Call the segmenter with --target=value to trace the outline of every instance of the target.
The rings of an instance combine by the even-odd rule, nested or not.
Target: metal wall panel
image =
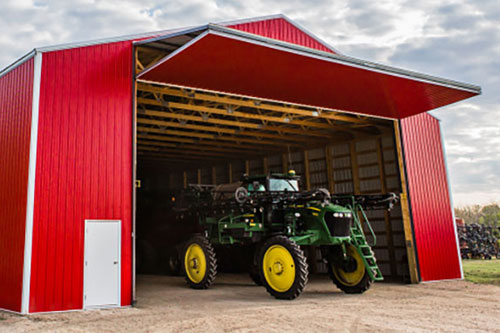
[[[330,48],[324,45],[306,33],[282,18],[277,18],[275,19],[271,19],[228,26],[231,28],[279,40],[307,47],[327,52],[334,53]]]
[[[31,59],[0,78],[0,205],[1,209],[0,214],[0,308],[21,312],[21,307],[26,217],[28,178],[32,108],[33,89],[34,61]]]
[[[30,312],[36,312],[81,309],[83,302],[83,270],[84,220],[122,220],[122,258],[121,295],[122,305],[131,305],[132,277],[132,206],[132,46],[131,41],[45,53],[43,57],[41,88],[34,216],[33,255],[30,301]]]
[[[455,224],[453,218],[441,137],[439,121],[427,113],[426,113],[401,120],[401,132],[404,150],[408,186],[416,245],[420,271],[422,281],[426,281],[461,278],[460,258],[458,252],[455,231]]]

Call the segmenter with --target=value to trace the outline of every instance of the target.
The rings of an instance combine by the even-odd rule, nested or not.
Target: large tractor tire
[[[333,282],[339,289],[348,294],[358,294],[363,293],[368,290],[373,282],[368,273],[360,255],[354,246],[350,244],[346,244],[346,257],[342,259],[334,258],[329,260],[328,265],[329,276]],[[338,251],[342,255],[341,251]]]
[[[200,235],[196,235],[187,242],[184,248],[184,266],[183,264],[185,278],[189,286],[194,289],[206,289],[214,282],[217,272],[217,263],[214,249],[206,237]]]
[[[258,286],[263,286],[263,283],[261,277],[260,268],[260,264],[259,251],[262,244],[258,243],[257,245],[253,245],[250,249],[250,253],[251,253],[250,257],[249,272],[249,276],[254,283]]]
[[[304,253],[294,241],[284,236],[274,236],[267,240],[261,247],[259,253],[260,278],[268,293],[278,299],[291,300],[296,298],[303,292],[308,280],[308,267]]]

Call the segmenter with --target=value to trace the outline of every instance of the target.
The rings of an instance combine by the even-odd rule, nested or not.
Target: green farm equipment
[[[300,295],[308,280],[308,264],[301,246],[318,246],[327,263],[331,279],[345,293],[364,293],[374,281],[382,281],[383,277],[363,230],[363,222],[376,240],[365,213],[364,209],[391,209],[397,198],[395,194],[333,196],[325,189],[299,191],[299,178],[292,170],[287,174],[273,174],[258,176],[243,176],[239,183],[214,186],[191,185],[185,194],[184,201],[189,203],[187,210],[198,222],[203,232],[194,236],[186,242],[182,258],[186,280],[193,289],[206,289],[213,283],[217,270],[214,246],[247,245],[254,250],[250,271],[250,275],[257,284],[262,284],[273,297],[280,299],[294,299]]]

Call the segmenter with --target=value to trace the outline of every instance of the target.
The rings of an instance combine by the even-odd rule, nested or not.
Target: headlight
[[[352,217],[352,214],[350,213],[345,213],[345,217],[350,218]]]
[[[336,218],[338,218],[342,217],[342,214],[337,212],[336,212],[332,215]]]

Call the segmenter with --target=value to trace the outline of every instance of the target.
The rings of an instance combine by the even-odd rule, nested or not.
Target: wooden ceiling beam
[[[181,131],[166,129],[148,127],[142,126],[137,127],[138,132],[154,133],[158,133],[166,135],[178,136],[185,137],[194,137],[202,139],[218,140],[236,142],[234,143],[242,142],[247,143],[251,143],[259,145],[263,144],[266,145],[290,147],[303,147],[303,144],[291,143],[284,142],[275,140],[271,141],[255,139],[247,138],[248,137],[243,138],[231,136],[210,134],[193,131]]]
[[[221,152],[229,154],[236,154],[248,156],[249,154],[262,155],[266,154],[266,152],[254,152],[256,151],[249,152],[242,149],[238,149],[227,147],[223,148],[192,144],[193,145],[171,143],[160,141],[156,141],[146,140],[139,138],[137,145],[141,145],[159,147],[164,147],[183,150],[190,151],[208,151]]]
[[[160,101],[153,99],[140,97],[136,99],[138,104],[151,105],[171,108],[192,111],[202,113],[206,113],[222,115],[228,117],[232,117],[250,119],[261,121],[266,121],[284,124],[323,129],[330,130],[353,131],[350,129],[346,129],[345,127],[337,125],[333,125],[323,122],[316,122],[305,120],[295,119],[285,116],[278,117],[274,116],[256,114],[232,110],[223,109],[201,105],[198,105],[167,101]]]
[[[201,122],[212,124],[222,125],[243,128],[248,128],[255,129],[272,131],[280,133],[287,133],[305,136],[311,136],[324,137],[332,134],[331,133],[320,131],[309,131],[307,132],[301,129],[279,126],[272,126],[259,123],[244,122],[240,120],[231,120],[193,115],[188,115],[183,113],[168,111],[159,111],[147,109],[138,109],[138,115],[144,115],[165,118]]]
[[[329,110],[318,108],[314,108],[308,109],[303,107],[293,106],[294,107],[271,104],[270,103],[255,99],[255,100],[244,98],[238,99],[233,97],[213,95],[207,93],[188,91],[181,89],[167,86],[163,87],[155,86],[139,81],[138,90],[142,91],[158,93],[166,95],[187,98],[207,101],[225,104],[229,104],[247,107],[257,108],[265,110],[311,117],[335,120],[344,122],[371,125],[369,121],[362,119],[355,115],[351,116],[345,114],[345,111],[339,110]]]
[[[203,148],[216,147],[226,147],[244,150],[258,151],[267,152],[276,152],[283,151],[283,148],[279,147],[275,147],[248,145],[233,143],[222,142],[210,140],[202,140],[185,138],[167,135],[159,135],[139,133],[137,135],[138,138],[154,140],[159,140],[165,142],[173,142],[183,144],[190,144],[195,145],[210,146]],[[139,127],[138,130],[142,130]]]
[[[285,142],[289,141],[294,142],[300,141],[304,142],[308,142],[317,141],[317,138],[312,139],[312,138],[285,135],[265,133],[258,131],[252,131],[233,129],[224,127],[199,125],[190,123],[183,123],[167,121],[152,119],[148,119],[139,117],[136,121],[140,124],[156,125],[161,126],[179,128],[201,131],[209,132],[222,133],[228,134],[236,136],[253,137],[260,137],[264,138],[280,140]]]

